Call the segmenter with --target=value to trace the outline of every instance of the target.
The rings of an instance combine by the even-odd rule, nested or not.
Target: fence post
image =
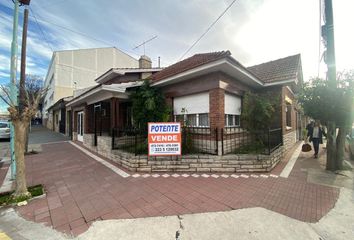
[[[137,155],[137,132],[139,131],[136,131],[132,130],[135,132],[134,137],[135,135],[134,139],[135,143],[134,141],[134,152],[136,157]]]
[[[270,139],[270,128],[268,128],[268,154],[272,153],[271,152]]]
[[[219,144],[218,139],[218,129],[216,128],[214,129],[215,139],[215,144],[216,142],[215,147],[216,148],[215,151],[218,156],[219,155],[219,151],[218,144]]]
[[[114,128],[112,128],[112,147],[111,147],[113,151],[114,148],[115,139],[114,141],[115,136],[114,129]],[[97,141],[97,136],[95,139],[95,141]],[[96,136],[96,132],[95,135]]]
[[[224,130],[225,129],[221,128],[221,143],[222,151],[222,155],[224,155]]]

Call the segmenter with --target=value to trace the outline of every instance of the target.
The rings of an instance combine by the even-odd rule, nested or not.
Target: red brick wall
[[[285,134],[296,130],[297,126],[296,125],[296,114],[295,107],[296,101],[295,97],[291,91],[285,86],[282,89],[282,120],[283,134]],[[291,129],[287,129],[286,126],[287,126],[286,121],[286,103],[285,99],[286,97],[290,98],[292,100],[291,115]]]
[[[225,90],[223,89],[218,88],[216,89],[211,89],[209,92],[209,107],[210,111],[209,114],[210,126],[212,129],[215,128],[222,128],[224,127],[225,119],[225,113],[224,115],[225,109],[224,102],[225,94]]]

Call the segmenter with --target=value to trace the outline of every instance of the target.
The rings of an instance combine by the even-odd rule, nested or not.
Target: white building
[[[58,101],[63,98],[73,95],[74,90],[82,89],[96,85],[95,79],[107,71],[112,68],[137,68],[139,64],[138,60],[134,58],[114,47],[103,48],[84,49],[57,51],[53,52],[52,60],[49,66],[44,85],[48,90],[48,91],[43,101],[43,119],[46,126],[51,129],[53,128],[53,114],[49,113],[48,109]],[[58,120],[66,121],[60,115]]]

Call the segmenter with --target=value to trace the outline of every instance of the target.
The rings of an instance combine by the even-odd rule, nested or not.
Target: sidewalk
[[[316,160],[307,154],[302,153],[288,178],[256,177],[233,177],[217,173],[214,177],[178,176],[166,175],[134,177],[134,173],[125,178],[98,162],[69,143],[63,142],[42,145],[43,153],[27,156],[26,161],[28,185],[44,184],[47,194],[45,198],[33,200],[26,206],[16,208],[17,212],[24,218],[33,222],[42,223],[64,233],[76,236],[86,231],[94,222],[94,227],[82,235],[82,239],[97,239],[110,233],[114,236],[119,236],[118,231],[132,237],[127,239],[142,239],[134,236],[143,236],[147,239],[167,239],[178,230],[189,236],[186,232],[188,227],[180,228],[181,219],[192,219],[188,222],[194,226],[191,230],[189,223],[189,234],[195,234],[197,229],[204,232],[217,232],[222,228],[221,223],[231,228],[230,222],[235,223],[239,230],[246,231],[244,226],[249,226],[250,231],[267,229],[274,237],[276,226],[284,228],[290,233],[289,226],[296,226],[300,232],[301,227],[309,228],[304,222],[317,222],[333,208],[339,196],[339,189],[307,182],[310,174],[304,171],[305,164],[312,164],[316,167]],[[160,238],[155,236],[146,237],[151,227],[158,234],[162,234]],[[22,220],[13,212],[4,214],[12,219]],[[213,223],[216,228],[206,229],[200,227]],[[137,227],[142,235],[130,231],[131,227]],[[188,239],[233,239],[223,238],[185,238]],[[143,225],[155,222],[159,231],[150,225]],[[277,167],[273,173],[279,174],[282,170]],[[121,219],[113,221],[100,221],[100,220]],[[225,219],[218,221],[212,220],[219,218]],[[295,233],[292,236],[303,236]],[[273,221],[273,231],[272,226],[268,224]],[[343,198],[347,201],[347,194]],[[278,223],[281,219],[285,223]],[[316,236],[312,232],[309,236]],[[255,239],[268,239],[260,237]],[[182,217],[171,217],[176,215]],[[252,232],[251,237],[256,233]]]
[[[316,222],[328,212],[334,206],[339,194],[339,189],[307,183],[302,179],[264,178],[216,178],[170,177],[124,178],[116,174],[108,168],[97,162],[68,143],[43,145],[43,153],[27,157],[27,167],[28,185],[43,183],[48,192],[46,198],[33,201],[26,206],[17,209],[22,216],[31,221],[42,222],[60,231],[77,235],[87,230],[91,223],[98,220],[138,218],[221,211],[254,207],[262,207],[299,220],[309,222]]]
[[[60,133],[55,132],[48,129],[41,125],[33,125],[31,129],[31,131],[29,135],[29,145],[34,144],[40,144],[58,142],[64,141],[68,141],[71,139],[70,138]]]

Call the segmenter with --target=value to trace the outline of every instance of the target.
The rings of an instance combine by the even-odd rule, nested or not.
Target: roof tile
[[[296,55],[290,56],[276,60],[249,67],[247,69],[257,77],[261,80],[266,83],[270,83],[285,80],[295,79],[301,65],[301,58],[300,53]]]
[[[220,59],[231,55],[230,51],[218,51],[220,52],[216,52],[197,54],[193,55],[193,56],[178,62],[172,65],[153,75],[152,78],[153,81],[158,81],[177,74],[194,68],[207,63],[218,60]]]

